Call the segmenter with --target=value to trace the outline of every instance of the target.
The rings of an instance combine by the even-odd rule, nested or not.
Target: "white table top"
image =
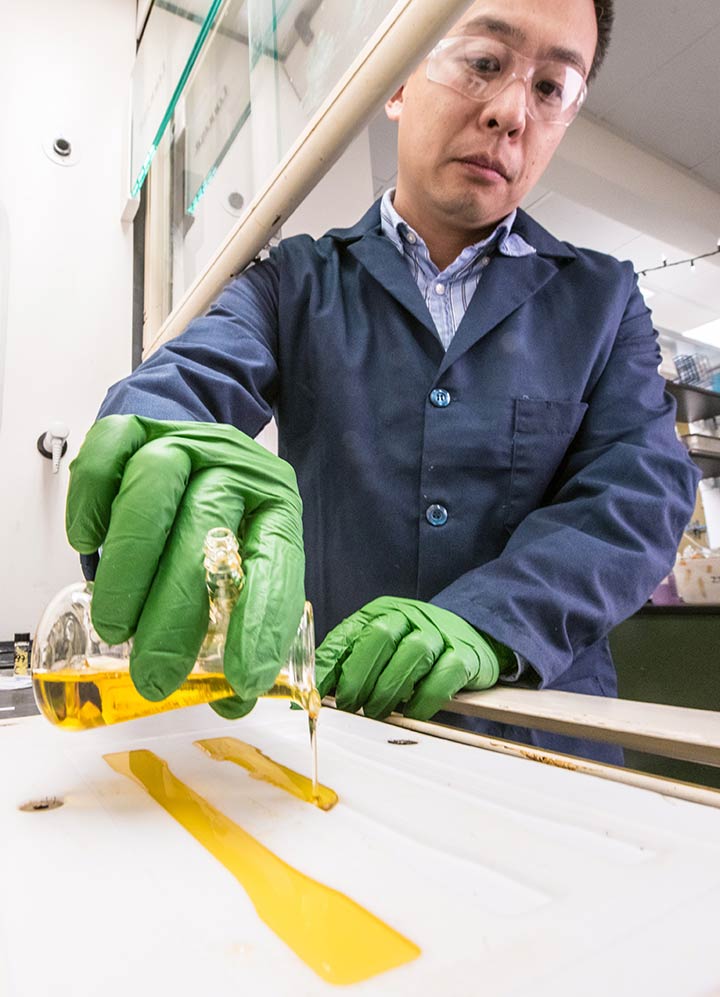
[[[198,737],[234,735],[291,768],[310,774],[306,718],[280,702],[262,701],[248,718],[229,725],[204,706],[81,734],[59,731],[38,717],[0,722],[0,993],[12,997],[124,997],[144,994],[292,997],[329,994],[339,989],[322,981],[262,923],[238,881],[138,786],[110,769],[102,754],[147,747],[168,762],[175,775],[294,867],[348,895],[421,946],[419,960],[344,990],[361,995],[462,995],[584,997],[603,994],[663,997],[720,993],[720,962],[716,957],[720,902],[720,810],[430,737],[325,709],[320,722],[320,780],[338,791],[340,803],[326,814],[226,763],[213,762],[191,744]],[[19,805],[44,795],[63,798],[62,808],[36,813],[20,812]],[[418,743],[395,746],[388,741],[408,737]]]

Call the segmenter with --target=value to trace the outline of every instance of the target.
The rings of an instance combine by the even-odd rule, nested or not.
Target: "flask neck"
[[[242,574],[241,560],[237,538],[231,530],[222,527],[210,530],[206,535],[203,548],[204,558],[204,565],[206,572],[215,574],[236,573]]]
[[[237,539],[231,529],[217,528],[208,532],[204,542],[204,563],[209,601],[209,616],[208,629],[197,659],[197,666],[200,670],[222,672],[226,636],[232,611],[239,597],[244,581],[244,577]]]
[[[235,603],[244,583],[244,576],[237,538],[231,530],[224,528],[216,528],[207,533],[204,543],[204,565],[206,573],[206,582],[211,605],[211,617],[212,615],[213,602]]]

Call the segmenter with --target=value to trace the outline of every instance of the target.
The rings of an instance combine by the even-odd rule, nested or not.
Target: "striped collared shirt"
[[[518,234],[512,232],[516,210],[501,221],[489,237],[465,248],[455,260],[441,272],[431,260],[427,246],[422,237],[405,222],[393,206],[394,188],[385,192],[381,202],[381,221],[383,234],[394,244],[406,261],[421,292],[437,330],[439,339],[446,351],[454,336],[485,269],[496,251],[506,256],[519,257],[535,253],[535,249]]]
[[[464,315],[485,269],[489,264],[493,254],[498,252],[505,256],[520,257],[533,254],[537,251],[512,229],[516,216],[516,210],[502,220],[488,238],[464,249],[456,259],[441,272],[431,260],[424,239],[402,219],[393,206],[394,188],[385,192],[381,202],[381,222],[383,234],[393,243],[407,262],[422,294],[435,325],[442,345],[447,350]],[[533,673],[525,659],[515,652],[517,668],[501,676],[500,681],[504,684],[535,684]]]

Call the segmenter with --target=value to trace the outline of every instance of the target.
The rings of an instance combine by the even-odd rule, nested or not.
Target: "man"
[[[499,680],[613,696],[617,685],[605,635],[639,607],[668,570],[693,504],[697,475],[674,433],[674,410],[657,373],[659,350],[630,265],[559,242],[517,208],[539,178],[584,99],[585,85],[604,55],[613,14],[608,0],[478,0],[385,106],[399,130],[397,188],[351,229],[289,239],[225,290],[209,312],[109,392],[98,421],[74,465],[68,504],[68,537],[82,553],[102,547],[93,618],[107,640],[136,634],[133,677],[144,695],[158,699],[181,682],[193,662],[206,620],[199,550],[205,528],[230,524],[242,537],[249,581],[229,631],[226,672],[239,697],[217,706],[225,716],[241,715],[273,680],[300,614],[302,559],[299,505],[288,466],[230,427],[254,436],[276,412],[281,456],[294,466],[304,506],[307,593],[315,608],[319,639],[318,671],[322,693],[335,691],[339,707],[381,718],[395,708],[428,719],[460,688],[488,688]],[[616,749],[474,721],[475,728],[617,762]]]

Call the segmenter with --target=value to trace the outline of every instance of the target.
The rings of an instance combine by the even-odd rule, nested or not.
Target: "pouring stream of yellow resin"
[[[215,760],[232,762],[246,769],[252,777],[269,783],[306,802],[310,802],[325,811],[330,810],[338,801],[337,794],[330,788],[316,783],[305,776],[274,761],[255,747],[232,737],[220,737],[194,741],[197,746]]]
[[[117,772],[134,780],[237,878],[247,892],[260,918],[321,978],[332,984],[350,984],[360,982],[414,960],[421,952],[417,946],[345,895],[307,876],[286,863],[173,775],[165,761],[146,749],[104,755],[109,765]]]

